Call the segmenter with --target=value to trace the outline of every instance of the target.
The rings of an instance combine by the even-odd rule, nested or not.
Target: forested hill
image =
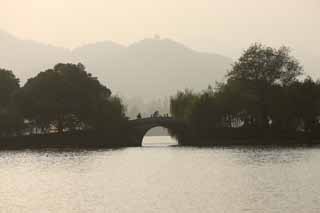
[[[0,53],[0,67],[12,70],[22,83],[27,79],[33,76],[37,73],[60,62],[71,62],[75,63],[80,62],[86,66],[88,71],[92,73],[115,92],[127,97],[138,96],[150,99],[166,96],[173,94],[177,89],[186,88],[202,89],[204,85],[212,84],[216,80],[221,79],[232,62],[230,58],[214,54],[198,52],[170,39],[145,39],[128,46],[124,46],[111,42],[100,42],[83,46],[73,50],[47,45],[32,41],[19,39],[5,32],[0,31],[0,47],[2,51]]]

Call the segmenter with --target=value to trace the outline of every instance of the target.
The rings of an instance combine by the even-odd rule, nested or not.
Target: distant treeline
[[[257,136],[264,133],[279,135],[284,132],[291,135],[308,134],[316,133],[320,131],[320,82],[312,80],[311,77],[303,76],[303,70],[301,65],[295,58],[290,55],[290,51],[287,47],[283,47],[276,49],[257,43],[250,46],[232,66],[232,68],[226,75],[226,80],[216,84],[215,88],[210,87],[200,93],[196,93],[190,90],[180,91],[171,98],[171,114],[178,119],[186,121],[190,127],[188,134],[196,136],[194,143],[201,143],[200,141],[209,141],[224,133],[226,138],[228,137],[232,138],[234,133],[245,138],[249,135]]]
[[[120,98],[111,95],[111,90],[100,83],[97,79],[87,72],[82,64],[63,64],[61,63],[54,66],[54,68],[41,72],[36,76],[28,80],[23,87],[20,87],[19,80],[15,76],[11,70],[0,69],[0,136],[4,137],[34,134],[59,133],[81,130],[108,132],[112,133],[119,132],[126,126],[125,110]]]

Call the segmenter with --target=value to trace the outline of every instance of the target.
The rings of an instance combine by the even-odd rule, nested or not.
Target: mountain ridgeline
[[[85,45],[72,50],[43,44],[32,41],[19,39],[5,32],[0,31],[0,47],[2,50],[0,54],[0,67],[10,70],[14,70],[15,74],[24,84],[28,78],[36,75],[39,71],[53,66],[58,63],[82,63],[104,84],[109,86],[116,93],[127,98],[138,97],[142,97],[147,100],[153,100],[162,97],[168,97],[180,88],[187,88],[202,89],[204,85],[211,84],[222,79],[225,73],[230,67],[232,59],[216,54],[198,52],[172,40],[155,38],[145,39],[127,46],[125,46],[108,41]]]

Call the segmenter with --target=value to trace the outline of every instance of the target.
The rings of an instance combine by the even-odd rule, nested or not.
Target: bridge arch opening
[[[174,146],[178,145],[178,141],[173,137],[172,137],[169,135],[168,128],[160,126],[156,126],[147,130],[147,131],[144,135],[142,141],[142,146],[145,147],[155,147],[170,146]]]

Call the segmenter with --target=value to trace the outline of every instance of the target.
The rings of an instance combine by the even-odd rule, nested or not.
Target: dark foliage
[[[189,91],[179,92],[171,98],[171,112],[174,117],[184,120],[189,123],[190,130],[198,138],[209,140],[218,135],[216,131],[228,133],[228,131],[220,129],[242,129],[242,133],[250,132],[274,134],[286,131],[287,132],[314,132],[319,128],[320,108],[320,82],[315,82],[309,76],[303,80],[298,80],[298,76],[302,75],[302,68],[297,60],[289,55],[289,49],[283,46],[279,49],[275,49],[258,44],[254,44],[246,50],[228,73],[226,81],[218,84],[214,90],[210,87],[206,90],[200,93],[196,94]],[[230,134],[225,136],[233,137]]]
[[[23,121],[15,105],[13,100],[15,95],[18,91],[20,87],[19,85],[19,81],[11,71],[3,69],[0,69],[0,136],[14,135],[15,134],[23,127]]]
[[[23,87],[19,89],[19,82],[12,73],[12,71],[0,70],[0,134],[4,136],[23,134],[41,134],[57,132],[89,131],[110,132],[113,134],[120,131],[125,125],[125,109],[120,98],[111,95],[111,90],[99,83],[97,78],[93,77],[90,73],[86,72],[85,67],[81,64],[63,64],[61,63],[48,70],[39,73],[36,77],[29,79]]]

